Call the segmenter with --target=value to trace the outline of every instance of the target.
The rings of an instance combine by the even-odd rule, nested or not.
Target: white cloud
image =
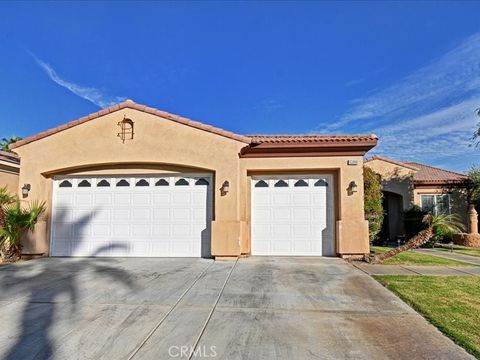
[[[316,128],[324,132],[357,132],[376,133],[380,139],[379,144],[372,153],[381,154],[402,160],[411,160],[434,164],[449,164],[449,168],[465,169],[478,159],[480,151],[469,146],[474,129],[479,120],[474,111],[480,107],[480,32],[469,37],[452,50],[385,88],[375,90],[364,97],[353,100],[349,109],[333,124],[321,124]]]
[[[480,97],[474,97],[424,115],[380,127],[376,131],[380,138],[380,144],[373,152],[386,154],[402,160],[414,160],[432,162],[437,162],[444,158],[458,156],[469,153],[474,150],[468,146],[472,131],[478,119],[474,110],[480,103]]]
[[[60,77],[52,67],[48,64],[40,59],[30,52],[30,54],[34,59],[35,61],[49,77],[53,81],[57,84],[65,88],[74,94],[86,100],[87,100],[101,108],[105,108],[111,106],[120,102],[126,100],[126,98],[117,96],[110,96],[103,93],[97,88],[89,87],[82,86],[68,81]]]
[[[406,113],[413,113],[417,115],[439,105],[443,101],[449,101],[465,96],[471,96],[472,92],[480,90],[480,32],[469,37],[458,46],[424,67],[413,72],[396,83],[382,90],[375,92],[371,95],[353,100],[350,109],[340,117],[338,121],[324,128],[326,132],[340,129],[349,124],[374,119],[382,123],[385,119],[402,117]]]

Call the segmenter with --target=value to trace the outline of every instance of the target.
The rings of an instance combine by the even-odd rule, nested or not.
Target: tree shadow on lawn
[[[0,353],[3,359],[12,360],[46,359],[54,356],[55,339],[52,333],[56,318],[56,314],[59,306],[69,309],[69,313],[62,309],[62,314],[69,314],[69,322],[75,321],[78,310],[78,295],[80,275],[90,272],[93,277],[105,277],[112,282],[122,284],[124,288],[134,291],[136,287],[128,272],[115,266],[115,259],[99,258],[78,258],[65,261],[58,259],[58,268],[48,268],[53,263],[40,260],[33,260],[32,263],[10,265],[0,271],[0,279],[2,286],[0,300],[7,301],[12,297],[19,299],[25,304],[21,317],[20,334],[11,334],[7,336],[16,338],[16,342],[4,353],[0,348]],[[99,255],[110,249],[124,249],[127,245],[120,243],[98,248],[91,256]],[[86,226],[91,218],[90,213],[71,226]],[[8,332],[7,328],[15,328],[15,324],[2,324],[3,330]]]

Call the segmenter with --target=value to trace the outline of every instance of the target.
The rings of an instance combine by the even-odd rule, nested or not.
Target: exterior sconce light
[[[229,183],[226,179],[226,181],[224,181],[222,185],[221,190],[222,195],[226,195],[229,191]]]
[[[24,184],[22,188],[21,189],[22,193],[22,197],[24,198],[28,197],[29,192],[31,189],[31,185],[29,184]]]
[[[351,181],[349,185],[348,190],[350,194],[356,193],[358,190],[358,185],[354,182],[356,181]]]
[[[124,119],[116,124],[120,127],[120,131],[117,135],[122,141],[122,143],[125,143],[125,140],[132,140],[134,137],[134,122],[130,119],[125,116],[124,115]]]

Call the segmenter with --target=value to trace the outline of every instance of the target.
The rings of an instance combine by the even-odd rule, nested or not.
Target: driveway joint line
[[[170,315],[180,302],[193,287],[198,281],[207,271],[214,263],[213,260],[194,280],[191,284],[182,294],[169,310],[160,320],[147,335],[143,341],[138,345],[130,355],[127,360],[133,359],[140,350],[146,343],[167,318]]]
[[[446,267],[453,270],[454,270],[461,273],[470,275],[474,275],[474,274],[469,272],[465,270],[461,270],[457,268],[449,266]]]
[[[423,275],[422,273],[406,267],[407,266],[399,265],[399,267],[403,269],[414,273],[418,275]]]
[[[238,262],[239,258],[238,257],[229,272],[216,299],[208,316],[201,330],[200,331],[198,336],[192,347],[190,355],[188,359],[188,360],[192,359],[193,354],[194,355],[201,338],[202,337],[207,326],[214,312],[227,284]]]

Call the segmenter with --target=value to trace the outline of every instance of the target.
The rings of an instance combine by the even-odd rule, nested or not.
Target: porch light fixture
[[[358,190],[358,186],[355,181],[351,181],[349,185],[348,189],[351,194],[356,193]]]
[[[223,182],[221,189],[222,194],[226,195],[229,191],[229,183],[227,180]]]
[[[21,189],[22,193],[22,197],[24,198],[28,197],[29,192],[31,189],[31,185],[26,183],[26,185],[25,183]]]

